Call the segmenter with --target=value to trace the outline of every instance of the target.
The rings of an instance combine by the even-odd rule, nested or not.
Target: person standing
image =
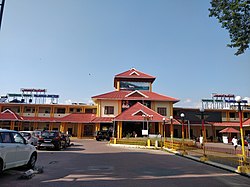
[[[236,150],[238,145],[237,141],[238,141],[235,135],[232,140],[233,145],[235,149],[236,152]]]
[[[203,147],[203,136],[201,134],[199,138],[200,144],[200,146]]]

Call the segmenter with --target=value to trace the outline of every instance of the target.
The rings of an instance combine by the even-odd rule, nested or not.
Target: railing
[[[184,147],[181,140],[182,139],[174,138],[173,143],[169,138],[161,145],[162,138],[152,138],[150,139],[146,137],[144,138],[129,138],[117,139],[116,143],[119,144],[125,144],[143,146],[152,146],[159,149],[163,147],[181,152],[186,151],[188,155],[199,158],[203,156],[204,152],[203,153],[203,148],[199,143],[192,140],[185,139],[184,143]],[[220,143],[206,143],[205,145],[206,155],[209,161],[213,161],[222,164],[237,168],[237,166],[242,164],[243,157],[242,154],[241,147],[238,147],[236,151],[233,146],[224,147],[224,145]],[[246,150],[247,159],[246,157],[247,163],[244,164],[250,163],[250,152]],[[110,143],[114,143],[112,139]],[[157,145],[156,143],[157,140]]]

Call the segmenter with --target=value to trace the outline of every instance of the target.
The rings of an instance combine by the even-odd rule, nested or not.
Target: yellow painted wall
[[[150,83],[150,86],[149,91],[152,92],[152,83]]]
[[[118,114],[122,113],[122,101],[118,101]]]
[[[97,102],[96,100],[97,108],[97,115],[96,113],[97,117],[99,117],[101,116],[101,103],[99,99]]]
[[[117,137],[118,139],[122,138],[122,122],[119,121],[117,124]]]
[[[106,100],[106,101],[101,100],[101,108],[100,106],[101,110],[101,117],[116,117],[114,116],[118,115],[119,107],[119,102],[117,101]],[[108,115],[104,114],[105,106],[114,106],[114,114],[112,115]]]
[[[117,81],[117,90],[120,91],[120,81]]]
[[[155,101],[151,101],[151,109],[157,112],[157,109],[155,107]]]
[[[95,124],[95,131],[100,131],[100,123],[96,123],[98,124]]]
[[[157,111],[158,106],[159,107],[163,107],[167,108],[167,117],[171,116],[172,114],[173,116],[173,106],[172,102],[167,102],[155,101],[154,104],[154,111],[158,112]]]

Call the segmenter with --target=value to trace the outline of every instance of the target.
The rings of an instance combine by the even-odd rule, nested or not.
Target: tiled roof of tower
[[[138,102],[126,110],[122,113],[115,117],[115,120],[118,121],[145,121],[143,115],[147,116],[151,116],[150,121],[162,122],[164,117],[153,110]]]
[[[160,101],[167,101],[178,102],[179,100],[175,98],[163,95],[154,92],[146,91],[114,91],[103,94],[97,95],[98,96],[93,96],[92,99],[102,99],[119,100],[143,100]]]
[[[19,116],[19,115],[12,111],[8,109],[4,110],[4,111],[0,113],[0,120],[17,121],[22,120],[23,118]]]
[[[149,79],[155,79],[156,77],[149,75],[139,71],[134,68],[131,68],[131,69],[122,73],[115,75],[115,78],[134,78]]]

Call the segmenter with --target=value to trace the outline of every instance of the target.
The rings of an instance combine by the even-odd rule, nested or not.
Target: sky
[[[210,0],[204,0],[122,0],[29,0],[6,0],[0,35],[0,96],[9,93],[20,93],[20,88],[26,88],[47,89],[47,94],[60,94],[59,103],[66,103],[77,102],[90,103],[93,96],[109,92],[114,90],[113,81],[115,75],[133,68],[156,77],[153,87],[154,92],[180,99],[174,106],[179,107],[199,107],[202,98],[211,98],[211,93],[240,95],[244,98],[250,96],[250,50],[248,49],[243,55],[235,56],[236,49],[226,47],[230,40],[228,31],[222,28],[216,19],[209,17]]]

